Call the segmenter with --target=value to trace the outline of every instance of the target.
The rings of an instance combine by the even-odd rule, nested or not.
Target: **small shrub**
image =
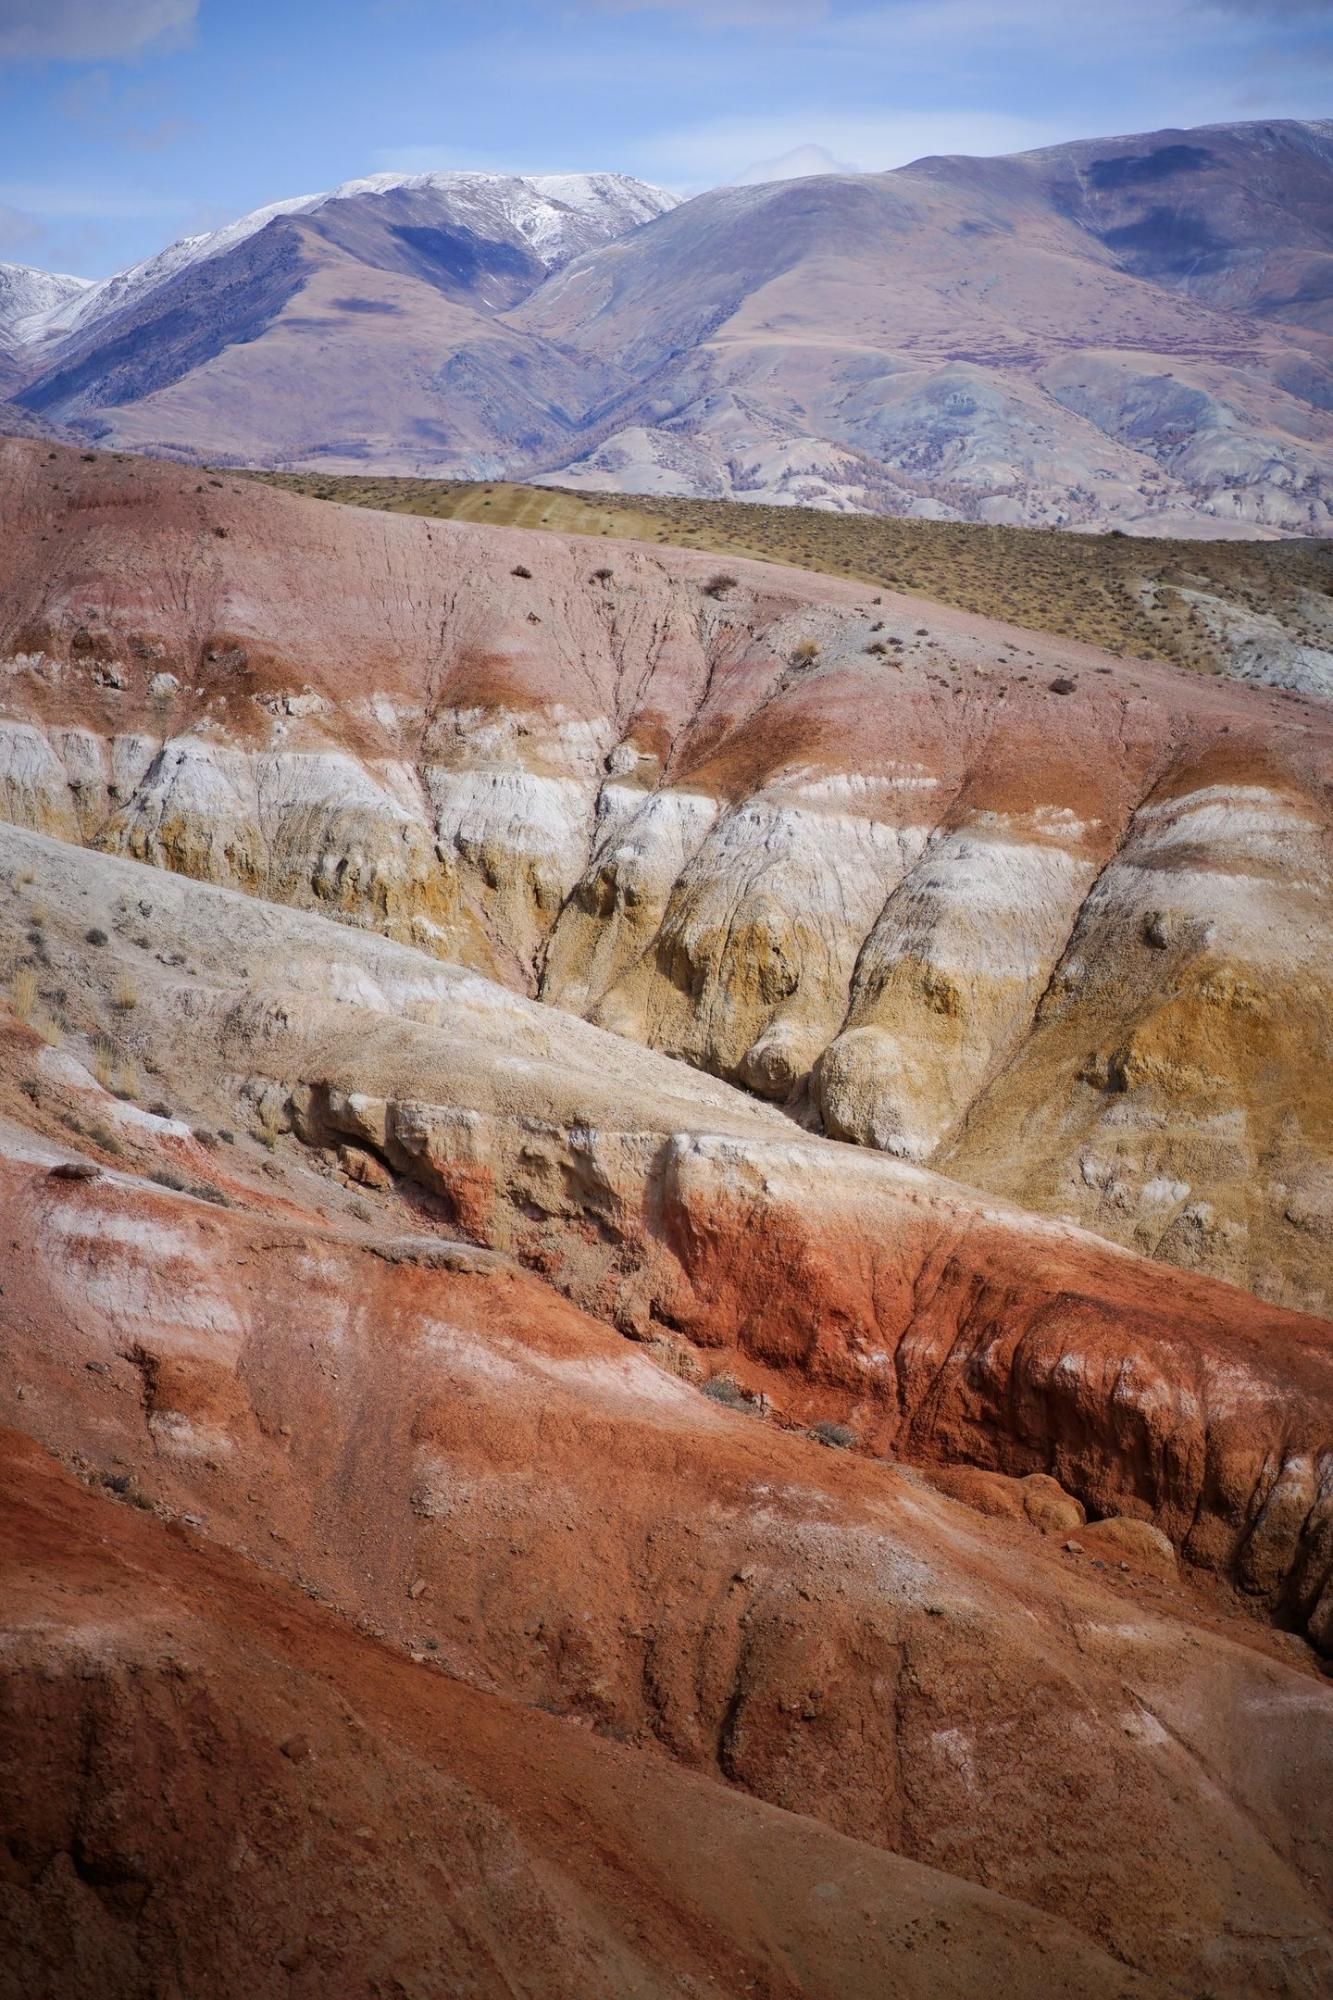
[[[137,1072],[132,1061],[126,1059],[120,1063],[113,1080],[109,1087],[112,1095],[122,1102],[137,1102],[140,1095],[140,1086]]]
[[[613,580],[613,570],[604,567],[594,571],[591,580],[602,585],[607,584]]]
[[[284,1128],[283,1114],[278,1101],[272,1093],[266,1093],[256,1104],[256,1124],[255,1135],[268,1150],[272,1151]]]
[[[796,666],[806,666],[811,664],[819,657],[820,647],[817,641],[807,638],[798,642],[792,653],[792,664]]]
[[[108,944],[108,934],[99,927],[92,927],[85,934],[86,942],[94,946],[101,947]]]
[[[511,575],[516,578],[524,580],[531,580],[532,572],[525,565],[519,564],[514,566],[511,571]]]
[[[187,1190],[193,1197],[219,1206],[228,1207],[233,1206],[230,1197],[222,1190],[211,1184],[197,1182],[189,1184]]]
[[[31,1023],[40,1003],[40,998],[36,975],[30,967],[20,967],[12,977],[10,992],[10,1006],[16,1018],[27,1025]]]
[[[115,1011],[124,1012],[134,1009],[138,1002],[137,990],[127,976],[123,975],[116,982],[110,996],[110,1005]]]
[[[60,1041],[60,1031],[43,1002],[34,969],[23,965],[15,973],[11,982],[10,1005],[16,1019],[30,1028],[49,1046],[55,1046]]]
[[[719,573],[711,578],[703,587],[703,594],[716,600],[721,598],[738,585],[735,576],[724,573]]]
[[[764,1415],[767,1408],[766,1399],[747,1390],[729,1375],[719,1373],[702,1384],[702,1394],[732,1410],[753,1415]]]
[[[811,1427],[809,1434],[813,1440],[831,1448],[849,1449],[856,1444],[855,1434],[848,1426],[828,1421],[820,1421]]]

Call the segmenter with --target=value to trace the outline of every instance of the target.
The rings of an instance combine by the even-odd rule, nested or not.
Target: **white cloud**
[[[108,60],[128,56],[151,44],[183,40],[196,19],[199,0],[0,0],[0,60]]]
[[[853,173],[862,171],[858,162],[836,157],[822,145],[802,144],[775,158],[756,162],[733,178],[736,185],[756,185],[777,181],[832,174]]]
[[[1069,139],[1068,122],[1040,121],[1007,114],[968,110],[890,111],[851,115],[835,110],[808,110],[775,117],[738,116],[643,138],[640,150],[640,170],[671,185],[696,189],[735,179],[759,161],[774,161],[808,146],[855,164],[863,171],[883,171],[931,154],[958,153],[989,155],[1017,152]]]

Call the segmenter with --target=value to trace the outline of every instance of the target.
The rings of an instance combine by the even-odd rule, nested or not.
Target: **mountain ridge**
[[[936,155],[884,174],[830,174],[713,190],[684,203],[621,177],[378,176],[266,209],[56,306],[8,368],[13,406],[108,445],[228,463],[450,477],[535,479],[585,490],[737,497],[869,513],[1171,534],[1315,534],[1333,531],[1333,123],[1276,121],[1087,140],[994,159]]]

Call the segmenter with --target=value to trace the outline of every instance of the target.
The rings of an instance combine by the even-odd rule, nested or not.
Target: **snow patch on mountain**
[[[281,216],[307,215],[341,201],[396,194],[435,196],[479,235],[518,234],[549,270],[676,207],[678,197],[625,175],[604,173],[526,177],[459,171],[418,173],[386,173],[350,180],[326,192],[285,198],[255,210],[215,230],[181,239],[156,255],[101,282],[49,279],[42,273],[27,274],[55,286],[76,286],[29,306],[14,344],[84,332],[152,293],[185,270],[230,251]],[[4,301],[0,289],[0,338],[5,334]]]
[[[93,281],[69,275],[52,273],[22,265],[0,262],[0,342],[15,347],[25,344],[31,335],[28,329],[41,326],[50,315],[94,288]]]

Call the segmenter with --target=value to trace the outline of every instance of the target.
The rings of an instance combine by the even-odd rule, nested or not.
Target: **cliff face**
[[[3,812],[15,823],[383,931],[790,1106],[805,1123],[951,1174],[1155,1255],[1311,1311],[1327,1307],[1333,1232],[1333,1104],[1323,1081],[1333,1025],[1329,790],[1333,723],[1319,702],[1191,677],[851,584],[691,554],[312,506],[228,479],[11,443],[3,449]]]

